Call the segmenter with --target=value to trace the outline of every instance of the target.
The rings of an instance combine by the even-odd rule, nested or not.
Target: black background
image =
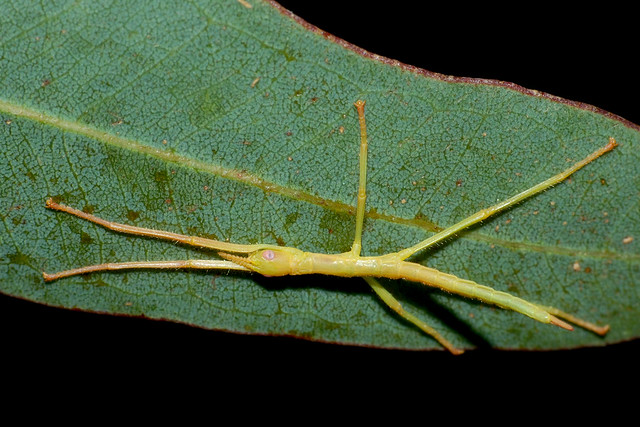
[[[310,408],[322,398],[326,409],[327,399],[379,396],[369,402],[369,410],[375,410],[392,396],[406,396],[411,389],[426,397],[436,395],[470,399],[494,398],[498,403],[530,390],[538,391],[538,398],[565,399],[577,390],[587,404],[592,397],[610,395],[618,381],[635,382],[640,344],[636,341],[606,347],[554,352],[473,351],[456,358],[442,352],[405,352],[322,344],[286,338],[250,336],[208,331],[177,324],[62,310],[0,296],[1,353],[6,371],[37,373],[39,386],[48,382],[47,395],[56,395],[56,385],[71,384],[75,391],[114,386],[127,393],[137,390],[144,394],[166,389],[166,394],[196,392],[200,386],[212,394],[233,390],[234,396],[255,399],[283,398],[273,409],[286,410],[293,395],[308,395]],[[627,17],[633,15],[630,10],[599,9],[491,9],[481,5],[471,8],[458,4],[432,4],[428,2],[383,2],[384,6],[363,5],[360,11],[346,8],[361,3],[345,1],[285,1],[281,3],[310,23],[371,52],[438,73],[501,80],[593,105],[640,124],[636,103],[640,86],[636,79],[637,35]],[[415,9],[420,3],[429,5],[427,10]]]

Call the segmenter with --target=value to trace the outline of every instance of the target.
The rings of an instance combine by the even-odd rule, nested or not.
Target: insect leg
[[[54,202],[50,197],[46,201],[46,207],[50,209],[64,212],[97,224],[111,230],[127,234],[151,237],[168,240],[194,246],[231,252],[242,253],[249,253],[265,247],[265,245],[245,245],[218,241],[200,237],[183,235],[162,230],[158,230],[133,226],[109,221],[84,212],[74,208]]]
[[[441,241],[460,231],[520,202],[521,201],[545,190],[552,186],[561,182],[581,168],[614,148],[618,145],[614,138],[610,138],[608,144],[594,152],[585,158],[564,171],[520,193],[491,207],[482,210],[474,214],[454,225],[445,229],[425,240],[413,246],[398,252],[400,259],[405,259],[416,253]]]
[[[603,336],[609,330],[609,326],[598,326],[561,311],[555,308],[536,304],[502,291],[497,290],[487,286],[481,285],[473,281],[460,278],[454,275],[442,272],[436,269],[409,262],[400,262],[400,277],[429,286],[439,288],[447,292],[478,300],[520,313],[540,322],[555,325],[572,331],[573,327],[562,319]]]
[[[397,299],[386,289],[382,285],[379,281],[372,277],[365,276],[364,279],[371,287],[377,295],[381,298],[383,302],[404,319],[413,324],[427,334],[431,336],[435,339],[449,351],[456,355],[461,354],[463,350],[456,348],[433,328],[420,319],[405,310]]]
[[[599,326],[593,323],[584,320],[570,314],[557,309],[553,307],[545,306],[538,306],[541,308],[551,314],[559,318],[561,318],[580,327],[584,329],[603,336],[609,331],[610,327],[609,325]]]
[[[352,255],[359,256],[361,252],[362,244],[361,242],[366,201],[366,187],[367,157],[368,147],[366,127],[365,117],[364,113],[365,101],[359,100],[354,104],[357,110],[359,121],[361,140],[360,144],[359,163],[359,185],[356,212],[356,225],[355,236],[351,251]]]
[[[94,272],[130,269],[203,269],[210,270],[214,269],[235,270],[249,271],[248,269],[230,261],[216,260],[175,260],[171,261],[140,261],[113,263],[107,263],[88,266],[62,271],[51,274],[43,272],[43,277],[45,281],[51,281],[66,277]]]

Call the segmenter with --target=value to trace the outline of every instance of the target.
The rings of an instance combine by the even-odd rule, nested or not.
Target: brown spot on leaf
[[[126,215],[128,220],[133,222],[134,221],[138,219],[140,215],[140,212],[131,210],[128,210]]]

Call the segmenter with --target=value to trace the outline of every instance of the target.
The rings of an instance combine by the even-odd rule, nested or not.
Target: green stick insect
[[[357,110],[360,129],[359,186],[357,200],[355,237],[350,251],[338,254],[312,253],[295,248],[266,244],[243,244],[231,243],[111,222],[73,208],[47,200],[45,207],[71,214],[117,232],[168,240],[191,246],[217,250],[222,259],[122,262],[86,266],[51,274],[43,273],[44,280],[50,281],[70,276],[102,271],[136,269],[173,269],[236,270],[253,272],[268,276],[319,274],[346,277],[362,277],[385,304],[403,318],[436,340],[453,354],[459,354],[463,351],[455,347],[436,330],[403,308],[399,301],[375,278],[404,279],[518,312],[543,323],[552,324],[571,331],[571,323],[601,335],[605,335],[610,327],[596,325],[554,308],[533,303],[503,292],[406,260],[413,255],[442,241],[463,230],[561,182],[581,168],[617,146],[615,139],[610,137],[608,144],[562,172],[508,199],[474,214],[465,219],[414,245],[399,251],[378,256],[361,256],[363,223],[365,214],[367,159],[368,144],[364,111],[365,102],[360,100],[354,104]]]

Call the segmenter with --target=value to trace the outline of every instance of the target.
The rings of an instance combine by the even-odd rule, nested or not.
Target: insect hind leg
[[[600,326],[577,317],[568,313],[562,311],[554,307],[538,305],[538,307],[546,311],[552,315],[565,320],[575,325],[599,335],[603,336],[609,331],[610,327],[609,325]]]
[[[607,145],[600,148],[572,166],[540,183],[529,188],[499,203],[485,209],[483,209],[415,245],[398,252],[399,258],[403,260],[424,249],[434,245],[439,242],[465,229],[494,215],[563,181],[575,172],[598,158],[618,146],[615,139],[611,136]]]

